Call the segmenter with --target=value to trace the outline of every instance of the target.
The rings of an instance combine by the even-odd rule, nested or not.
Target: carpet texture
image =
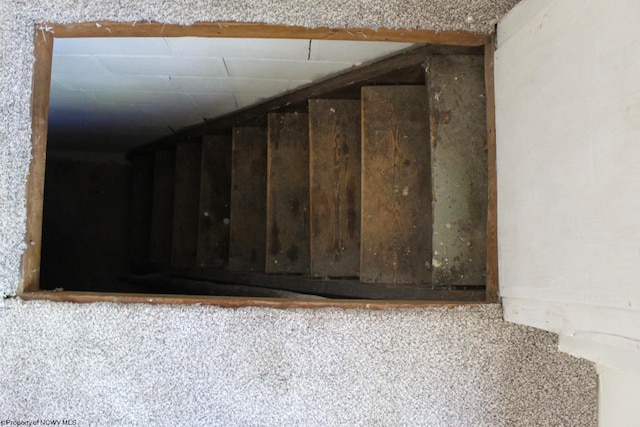
[[[375,311],[328,309],[315,310],[225,309],[212,307],[50,303],[9,300],[0,312],[2,355],[0,359],[0,419],[30,420],[42,417],[77,420],[78,425],[125,426],[523,426],[596,426],[597,380],[592,364],[558,352],[555,335],[503,322],[499,305],[472,308]]]
[[[375,311],[326,309],[317,310],[223,309],[214,307],[101,304],[84,305],[0,299],[0,420],[33,421],[43,419],[74,420],[76,425],[117,426],[343,426],[588,426],[596,424],[597,376],[591,364],[557,352],[555,335],[503,322],[500,306],[470,308]],[[41,22],[75,22],[99,20],[187,23],[195,21],[246,21],[308,26],[416,28],[490,32],[497,19],[518,1],[514,0],[349,0],[331,3],[308,0],[233,0],[218,2],[199,0],[100,1],[68,0],[18,1],[0,0],[0,231],[0,292],[14,296],[20,282],[20,265],[25,229],[25,184],[30,157],[30,105],[34,24]]]

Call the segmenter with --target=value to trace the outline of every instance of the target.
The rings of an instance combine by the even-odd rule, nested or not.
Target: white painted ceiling
[[[259,102],[295,88],[409,47],[407,43],[284,39],[186,38],[57,38],[54,43],[49,121],[49,147],[55,150],[122,151],[172,133],[183,127],[201,122]]]

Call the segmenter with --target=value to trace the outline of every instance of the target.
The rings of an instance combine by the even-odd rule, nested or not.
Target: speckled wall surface
[[[78,305],[10,299],[0,302],[0,420],[35,421],[43,417],[76,420],[77,425],[349,425],[468,426],[595,425],[597,382],[592,365],[557,352],[554,335],[502,322],[500,306],[394,311],[237,309],[107,304]],[[116,0],[96,2],[53,0],[37,2],[8,0],[0,3],[0,214],[0,289],[4,295],[14,295],[20,281],[20,265],[25,227],[25,185],[30,153],[30,102],[34,24],[45,21],[64,22],[102,20],[183,23],[220,20],[337,27],[377,27],[491,31],[495,22],[516,0],[348,1],[330,4],[316,1],[231,1],[214,3],[202,0],[125,2]]]

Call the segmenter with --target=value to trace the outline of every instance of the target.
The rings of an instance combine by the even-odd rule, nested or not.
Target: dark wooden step
[[[335,277],[358,276],[360,268],[360,213],[361,149],[360,100],[309,100],[310,182],[310,267],[312,276],[324,276]]]
[[[167,274],[148,274],[123,277],[119,280],[126,284],[127,292],[140,292],[156,294],[223,296],[246,297],[287,298],[321,300],[327,299],[319,296],[284,290],[232,283],[220,283],[203,280],[199,280],[177,277],[173,277]]]
[[[233,271],[246,271],[265,272],[266,243],[266,194],[267,134],[265,128],[257,127],[236,127],[233,131],[231,195],[229,269]]]
[[[153,186],[151,217],[149,251],[149,260],[152,263],[163,264],[169,264],[171,259],[171,254],[173,219],[173,212],[175,181],[175,149],[164,149],[154,152],[154,159]]]
[[[272,113],[268,115],[267,182],[267,234],[266,273],[309,273],[309,157],[308,114],[299,113]]]
[[[483,301],[485,297],[484,291],[472,289],[435,289],[430,287],[379,283],[362,283],[357,279],[327,280],[319,278],[312,278],[299,275],[279,275],[233,272],[221,270],[203,269],[184,269],[171,271],[171,276],[202,281],[210,281],[215,283],[238,284],[291,291],[301,293],[325,296],[325,297],[385,300],[455,301]]]
[[[196,266],[196,260],[198,237],[198,214],[199,210],[201,158],[202,142],[195,143],[181,143],[176,146],[176,159],[172,240],[171,265],[177,267],[191,267]]]
[[[131,220],[129,241],[130,251],[130,266],[133,272],[139,272],[146,269],[150,256],[151,215],[153,198],[154,155],[151,153],[137,157],[131,159]]]
[[[361,281],[372,283],[397,283],[425,285],[430,283],[431,245],[431,183],[427,94],[425,86],[379,86],[362,88],[362,176]]]
[[[431,138],[431,154],[434,201],[433,208],[433,265],[432,272],[434,285],[450,285],[483,286],[485,282],[486,254],[487,195],[486,108],[484,73],[484,58],[480,56],[434,56],[429,59],[427,79],[429,95]]]
[[[231,135],[207,135],[203,137],[200,168],[198,233],[197,234],[197,266],[204,267],[223,268],[227,266],[229,253],[230,201],[231,171]]]

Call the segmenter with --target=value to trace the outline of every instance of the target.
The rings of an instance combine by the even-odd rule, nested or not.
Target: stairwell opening
[[[470,303],[495,300],[497,288],[492,211],[492,127],[491,38],[464,33],[442,34],[426,32],[330,30],[238,24],[181,26],[148,25],[141,29],[127,24],[107,23],[111,42],[101,53],[86,53],[103,27],[81,24],[39,27],[36,33],[33,103],[33,159],[29,181],[27,250],[24,256],[23,297],[79,301],[101,300],[206,303],[226,305],[370,306]],[[248,58],[238,51],[244,38],[251,40],[243,49],[264,51],[278,39],[273,58]],[[191,74],[180,73],[163,62],[168,51],[184,64],[192,62]],[[218,43],[218,56],[202,55],[214,35],[232,43]],[[109,79],[117,78],[115,70],[122,70],[123,90],[109,90]],[[134,55],[137,42],[152,46],[152,54]],[[149,73],[168,66],[167,79]],[[348,52],[345,46],[364,39],[357,51]],[[97,110],[85,103],[88,99],[99,99]],[[141,108],[134,94],[148,97]],[[97,89],[82,84],[101,80]],[[220,90],[224,78],[232,85]],[[156,38],[137,38],[155,32]],[[348,40],[346,45],[326,39]],[[257,88],[266,80],[271,87]]]

